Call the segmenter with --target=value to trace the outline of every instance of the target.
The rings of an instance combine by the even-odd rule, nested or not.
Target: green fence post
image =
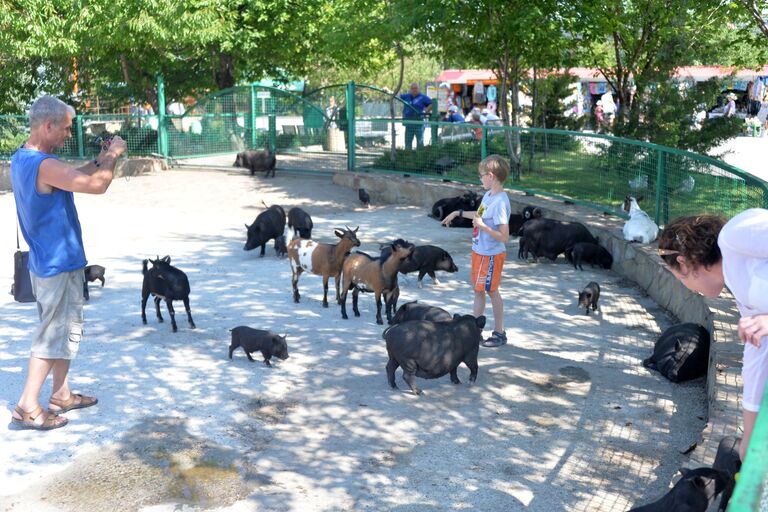
[[[250,127],[251,131],[250,138],[250,148],[252,149],[256,148],[256,118],[257,98],[255,85],[251,83],[250,90]]]
[[[270,112],[268,116],[268,120],[269,146],[270,151],[276,152],[276,139],[277,135],[276,124],[276,115],[271,107]]]
[[[486,126],[483,125],[481,128],[481,161],[487,157],[487,138],[488,132]]]
[[[664,151],[658,148],[657,165],[656,194],[655,215],[655,221],[657,225],[667,224],[669,212],[668,209],[668,195],[666,191],[667,186],[666,181],[666,171],[665,167],[666,161],[666,155]]]
[[[85,157],[84,150],[84,137],[82,117],[81,115],[76,115],[76,131],[78,151],[78,155],[81,159]]]
[[[166,106],[164,82],[162,75],[159,72],[156,76],[157,86],[158,108],[158,149],[161,155],[165,158],[169,157],[168,136],[166,122]]]
[[[346,99],[348,132],[347,155],[347,167],[348,171],[354,171],[356,164],[355,160],[356,154],[356,137],[355,114],[356,107],[355,102],[355,83],[351,81],[347,83],[346,94]]]
[[[437,122],[439,122],[439,108],[436,108],[437,100],[435,99],[432,104],[434,108],[432,108],[430,113],[431,127],[431,144],[434,145],[438,142],[438,127]]]

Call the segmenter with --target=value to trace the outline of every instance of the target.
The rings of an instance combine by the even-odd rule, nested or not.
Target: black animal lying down
[[[634,508],[629,512],[705,512],[714,501],[717,495],[726,487],[727,476],[724,472],[711,468],[703,467],[691,470],[681,468],[682,477],[667,494],[655,502],[638,508]]]

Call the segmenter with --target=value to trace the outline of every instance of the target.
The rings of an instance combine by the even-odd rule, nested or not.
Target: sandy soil
[[[91,285],[91,299],[86,308],[86,338],[70,373],[73,389],[98,395],[100,402],[95,408],[70,412],[68,427],[47,433],[4,429],[0,441],[0,510],[191,510],[414,511],[441,510],[620,511],[662,495],[675,471],[688,460],[680,453],[699,438],[705,412],[703,381],[675,385],[641,367],[659,333],[674,322],[636,286],[613,273],[595,269],[575,270],[564,262],[534,264],[517,261],[517,241],[510,242],[503,283],[509,344],[499,349],[481,349],[479,378],[475,385],[467,385],[468,369],[459,368],[460,386],[447,378],[419,382],[426,394],[413,397],[398,375],[399,392],[388,387],[385,374],[386,354],[371,294],[360,296],[361,317],[341,320],[339,307],[321,308],[322,279],[305,275],[301,281],[302,303],[291,302],[289,264],[269,250],[265,259],[244,250],[245,228],[266,204],[301,205],[314,216],[316,240],[333,242],[333,227],[360,225],[361,250],[375,253],[379,242],[402,236],[413,242],[438,244],[452,253],[460,272],[442,275],[442,285],[417,288],[415,274],[401,279],[401,302],[416,299],[459,313],[470,313],[468,230],[442,228],[420,208],[388,205],[359,209],[354,191],[337,187],[327,178],[279,173],[274,180],[232,171],[178,170],[116,181],[105,196],[77,196],[89,261],[107,267],[105,288]],[[183,314],[178,315],[179,333],[172,333],[169,322],[158,324],[150,310],[146,327],[140,320],[141,259],[166,254],[190,277],[195,330],[190,330]],[[10,295],[0,295],[0,423],[7,425],[23,382],[31,337],[37,321],[34,305],[14,303]],[[228,360],[229,329],[240,324],[287,333],[291,357],[270,367],[248,361],[241,350]],[[0,283],[10,289],[15,238],[12,194],[0,194],[0,241],[4,247]],[[602,284],[601,314],[589,317],[576,308],[576,291],[592,279]]]

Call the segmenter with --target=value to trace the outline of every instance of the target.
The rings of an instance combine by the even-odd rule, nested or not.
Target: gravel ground
[[[70,425],[45,434],[7,428],[0,439],[0,510],[136,510],[325,511],[358,510],[425,511],[436,510],[622,511],[663,494],[676,470],[688,460],[681,453],[700,437],[706,411],[703,380],[675,386],[639,365],[651,351],[655,338],[674,321],[637,287],[614,273],[595,269],[575,270],[564,262],[532,264],[516,260],[517,242],[512,240],[502,282],[509,345],[496,349],[481,348],[479,381],[468,386],[468,368],[459,368],[460,386],[447,378],[418,382],[426,394],[413,397],[397,372],[399,391],[389,389],[385,375],[386,353],[371,294],[360,295],[361,317],[342,321],[338,307],[321,308],[322,279],[304,274],[300,283],[302,303],[291,302],[289,264],[269,250],[265,259],[244,250],[245,228],[263,208],[261,203],[302,206],[313,215],[315,240],[333,241],[333,227],[360,225],[361,250],[375,253],[379,242],[398,237],[439,245],[452,253],[460,271],[418,289],[414,274],[401,279],[401,302],[417,299],[459,313],[470,313],[468,230],[441,228],[422,208],[386,205],[359,208],[355,191],[334,186],[329,178],[280,174],[269,180],[232,171],[176,170],[114,182],[106,196],[77,196],[89,261],[107,267],[105,288],[93,286],[86,310],[86,337],[70,374],[74,390],[99,395],[99,406],[69,413]],[[192,313],[198,328],[191,331],[182,312],[177,333],[148,314],[149,325],[142,325],[139,312],[142,258],[167,255],[190,276]],[[3,294],[0,324],[0,423],[8,424],[23,382],[30,339],[37,322],[34,305],[17,304]],[[241,350],[228,360],[229,329],[239,324],[287,333],[291,357],[270,367],[248,361]],[[12,194],[0,194],[0,241],[6,249],[0,281],[10,288],[15,237]],[[593,279],[602,285],[601,314],[588,316],[576,307],[577,290]]]

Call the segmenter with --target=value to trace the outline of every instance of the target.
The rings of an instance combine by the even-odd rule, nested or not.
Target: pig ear
[[[248,223],[244,224],[246,228],[247,229],[251,228],[246,224]]]
[[[477,325],[479,329],[483,329],[485,327],[486,323],[486,317],[482,315],[481,316],[476,318],[476,325]]]
[[[692,484],[698,489],[703,492],[706,488],[708,484],[708,483],[707,479],[701,476],[697,476],[692,479]]]
[[[681,468],[680,467],[679,472],[683,478],[684,477],[690,472],[690,470],[685,468]]]
[[[682,346],[679,340],[676,340],[675,343],[675,350],[676,352],[680,352],[682,348]]]
[[[170,256],[168,255],[167,255],[161,260],[163,261],[170,264],[171,260]]]

